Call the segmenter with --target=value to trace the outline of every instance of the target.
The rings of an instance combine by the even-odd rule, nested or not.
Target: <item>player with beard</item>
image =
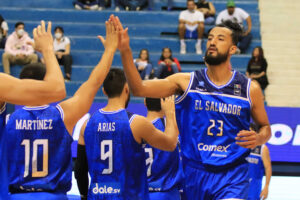
[[[178,131],[175,114],[174,96],[161,101],[162,110],[166,113],[166,125],[164,133],[158,129],[148,120],[144,117],[128,113],[125,109],[128,105],[130,94],[128,85],[123,70],[119,69],[111,69],[104,82],[103,87],[103,91],[108,97],[108,102],[105,107],[96,111],[92,117],[83,125],[78,142],[77,161],[76,160],[75,174],[82,199],[86,198],[90,199],[107,200],[135,200],[140,199],[149,200],[144,149],[142,147],[144,142],[156,148],[167,151],[173,151],[177,145]],[[91,177],[91,181],[89,189],[88,188],[88,171]]]
[[[248,165],[245,160],[251,148],[266,143],[271,135],[269,121],[264,106],[262,93],[258,84],[248,79],[242,74],[230,68],[230,58],[236,52],[238,39],[241,29],[239,25],[228,21],[216,26],[209,32],[205,60],[207,68],[189,73],[178,73],[161,80],[152,80],[142,81],[134,65],[127,30],[122,28],[122,24],[117,17],[117,23],[120,28],[119,47],[126,76],[132,93],[136,96],[160,98],[176,94],[180,95],[176,100],[176,116],[180,134],[180,140],[184,170],[186,177],[186,194],[188,200],[233,199],[246,199],[249,186]],[[249,130],[251,114],[257,124],[261,126],[258,133]]]

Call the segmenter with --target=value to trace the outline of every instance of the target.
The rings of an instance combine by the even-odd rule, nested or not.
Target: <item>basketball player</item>
[[[250,164],[249,168],[250,180],[250,187],[249,191],[248,200],[263,200],[267,199],[269,186],[272,173],[272,168],[269,151],[268,147],[266,145],[256,146],[253,150],[252,148],[250,155],[247,158],[247,160]],[[262,190],[262,180],[265,173],[266,179],[265,184]],[[257,128],[254,123],[249,126],[253,130],[257,130]]]
[[[76,174],[80,192],[86,192],[88,184],[84,185],[80,182],[87,179],[87,167],[91,178],[91,182],[88,191],[88,199],[107,200],[149,200],[144,150],[142,147],[143,141],[154,147],[169,151],[173,151],[177,144],[178,130],[176,122],[175,113],[174,97],[169,97],[162,101],[162,109],[165,113],[166,117],[166,127],[164,133],[153,126],[153,124],[144,117],[127,113],[125,109],[129,101],[130,93],[123,70],[119,69],[111,69],[103,84],[103,91],[108,97],[108,102],[106,106],[94,113],[94,114],[83,127],[78,142],[78,151],[76,167]],[[80,193],[86,198],[87,193]]]
[[[25,105],[33,103],[39,103],[43,104],[58,101],[65,98],[66,94],[64,80],[61,71],[54,54],[51,30],[51,22],[48,23],[48,28],[46,29],[44,21],[41,21],[41,25],[34,29],[33,32],[34,39],[36,43],[36,49],[41,52],[46,59],[45,61],[46,67],[46,74],[44,80],[21,80],[19,79],[4,73],[0,73],[0,121],[0,156],[1,160],[0,165],[0,199],[8,199],[7,161],[6,150],[5,146],[6,142],[2,140],[2,134],[4,129],[6,110],[5,102],[16,104]]]
[[[118,43],[118,32],[114,27],[111,19],[106,23],[106,41],[102,36],[98,36],[105,48],[102,58],[91,74],[88,80],[82,84],[73,97],[54,106],[33,103],[29,106],[21,108],[12,114],[6,126],[5,139],[8,145],[8,156],[11,199],[35,199],[60,200],[67,199],[66,192],[71,189],[72,171],[71,142],[73,141],[72,136],[73,129],[77,121],[89,110],[95,96],[106,76],[112,63],[113,59]],[[43,80],[45,72],[44,67],[28,66],[22,70],[20,77],[24,79],[34,79]]]
[[[188,200],[201,199],[205,200],[214,199],[247,199],[249,184],[248,165],[244,158],[249,155],[250,149],[267,142],[270,137],[270,126],[264,106],[262,93],[259,85],[238,72],[230,69],[230,58],[236,52],[238,39],[241,28],[236,24],[228,21],[212,29],[208,35],[207,48],[204,59],[208,68],[190,73],[178,73],[161,80],[154,80],[142,81],[134,65],[129,42],[128,30],[123,30],[121,22],[116,18],[120,28],[120,43],[119,48],[127,80],[134,95],[155,98],[160,98],[175,94],[181,95],[176,100],[176,115],[180,136],[180,142],[183,160],[183,164],[186,180],[186,192]],[[249,130],[250,120],[251,115],[261,127],[258,133]]]
[[[183,179],[182,165],[180,160],[178,147],[176,147],[175,151],[171,152],[162,151],[158,149],[154,148],[147,144],[145,147],[146,159],[147,175],[149,187],[149,194],[150,200],[180,200],[180,194],[179,189],[181,186]],[[165,127],[165,122],[164,113],[161,109],[160,99],[146,98],[145,102],[148,112],[146,117],[158,130],[164,131]]]

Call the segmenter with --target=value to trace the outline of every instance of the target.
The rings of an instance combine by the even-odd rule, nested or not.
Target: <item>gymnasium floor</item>
[[[276,176],[271,177],[271,183],[269,189],[269,195],[268,200],[300,200],[300,177],[277,176]],[[71,191],[68,193],[70,196],[72,200],[80,200],[79,196],[73,196],[75,195],[79,195],[78,189],[76,183],[74,176],[73,177],[73,182]],[[263,183],[264,185],[264,181],[263,179]]]

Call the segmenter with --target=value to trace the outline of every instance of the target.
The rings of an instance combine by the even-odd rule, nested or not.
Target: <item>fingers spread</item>
[[[50,21],[48,22],[47,33],[51,33],[52,27],[52,22]]]
[[[45,23],[45,21],[43,20],[41,20],[41,32],[42,34],[46,32]]]

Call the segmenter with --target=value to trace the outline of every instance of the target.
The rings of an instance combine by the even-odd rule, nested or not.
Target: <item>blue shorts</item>
[[[262,179],[250,179],[250,187],[249,191],[248,200],[260,200],[260,195],[262,188]]]
[[[175,188],[168,191],[156,192],[149,192],[149,196],[150,198],[148,199],[153,200],[180,200],[180,193],[178,188]]]
[[[46,200],[68,200],[67,195],[65,194],[59,194],[44,192],[33,192],[31,193],[19,193],[11,194],[10,199],[11,200],[27,200],[31,199]]]
[[[187,39],[197,39],[198,37],[198,33],[196,28],[194,31],[191,31],[187,29],[186,28],[185,37]]]
[[[200,168],[196,168],[189,165],[185,165],[184,170],[186,178],[186,183],[185,192],[187,200],[215,200],[235,198],[238,199],[247,199],[249,187],[249,176],[248,171],[249,165],[248,163],[244,163],[231,168],[225,170],[214,172],[206,170],[204,167]]]

